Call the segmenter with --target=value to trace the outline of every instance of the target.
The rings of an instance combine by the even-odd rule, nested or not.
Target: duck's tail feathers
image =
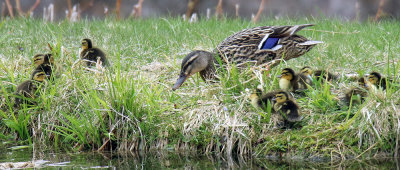
[[[301,24],[303,25],[286,26],[276,27],[278,28],[273,29],[274,32],[272,33],[273,37],[285,37],[290,36],[296,33],[304,28],[309,27],[315,25],[313,24]]]
[[[304,28],[312,26],[314,26],[314,24],[304,24],[300,25],[296,25],[290,28],[289,31],[292,33],[289,35],[292,35],[301,30]]]
[[[310,46],[323,43],[325,42],[321,41],[315,41],[309,40],[311,41],[307,41],[300,43],[299,44],[299,45],[304,46]]]

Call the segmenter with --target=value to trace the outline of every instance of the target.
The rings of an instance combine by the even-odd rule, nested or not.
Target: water
[[[31,148],[27,148],[14,150],[4,147],[0,147],[0,169],[10,166],[17,168],[21,166],[31,168],[33,167],[55,169],[73,169],[71,168],[88,169],[96,168],[103,169],[345,169],[399,169],[399,159],[389,158],[382,159],[358,160],[351,160],[339,162],[310,162],[299,160],[265,159],[245,158],[238,157],[234,158],[228,158],[220,156],[194,156],[194,154],[169,152],[166,151],[143,154],[127,152],[121,153],[115,153],[108,152],[104,153],[94,152],[68,153],[43,152],[37,151],[33,152]],[[35,162],[33,165],[31,162]]]

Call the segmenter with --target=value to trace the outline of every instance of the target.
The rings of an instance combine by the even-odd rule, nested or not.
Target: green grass
[[[385,94],[368,97],[364,105],[355,105],[350,108],[340,100],[342,93],[356,83],[346,78],[328,85],[319,85],[305,92],[303,96],[297,97],[304,119],[301,129],[282,130],[275,127],[280,116],[268,114],[250,105],[249,95],[260,83],[267,92],[278,88],[277,76],[282,68],[291,67],[297,70],[306,65],[319,69],[327,68],[342,75],[350,73],[368,73],[372,71],[378,71],[389,77],[397,79],[399,68],[397,61],[400,44],[399,22],[362,23],[323,19],[282,20],[268,19],[256,24],[245,20],[201,20],[195,23],[189,23],[176,18],[116,21],[111,18],[103,20],[84,20],[72,23],[67,21],[52,23],[31,19],[4,20],[0,28],[0,77],[1,83],[0,140],[16,140],[24,144],[40,143],[42,149],[83,150],[97,150],[105,144],[105,149],[115,149],[120,151],[160,149],[193,151],[199,153],[215,153],[251,155],[261,157],[268,155],[301,156],[308,159],[318,156],[336,159],[369,157],[379,154],[398,156],[399,126],[399,86],[393,83]],[[192,50],[212,50],[222,40],[235,32],[260,25],[290,25],[314,22],[314,27],[307,28],[299,33],[310,39],[324,41],[302,57],[285,62],[266,73],[256,69],[239,70],[234,68],[224,70],[218,83],[204,83],[198,75],[191,76],[176,92],[171,89],[179,74],[181,59]],[[53,44],[58,74],[53,82],[48,82],[40,91],[40,97],[35,99],[37,105],[33,107],[24,106],[18,109],[13,108],[10,102],[17,85],[28,78],[33,69],[32,58],[36,53],[50,53],[46,43]],[[87,71],[78,63],[80,39],[91,38],[96,46],[100,47],[107,53],[112,65],[106,72],[98,73]]]

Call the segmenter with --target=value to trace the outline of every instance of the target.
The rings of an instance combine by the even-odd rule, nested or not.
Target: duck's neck
[[[207,66],[204,70],[200,71],[200,74],[201,76],[204,81],[214,79],[216,79],[216,69],[217,65],[212,61],[209,61],[208,65]]]
[[[209,80],[213,80],[217,79],[216,75],[217,71],[220,67],[220,65],[217,59],[217,57],[220,57],[217,54],[209,52],[211,53],[211,54],[207,60],[207,65],[205,69],[201,71],[200,70],[200,75],[204,81]]]

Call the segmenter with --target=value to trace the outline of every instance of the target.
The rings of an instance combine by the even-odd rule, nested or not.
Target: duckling
[[[35,70],[41,70],[45,72],[47,76],[48,80],[49,79],[51,78],[53,74],[53,70],[55,70],[54,56],[53,55],[49,53],[49,54],[42,55],[44,54],[39,54],[35,55],[33,59],[34,61],[34,65],[36,66]],[[33,72],[32,75],[33,77],[33,74],[36,72]]]
[[[263,109],[263,110],[267,110],[268,106],[272,109],[270,110],[273,111],[273,106],[275,103],[273,99],[278,92],[279,91],[275,91],[269,92],[265,94],[263,92],[260,88],[257,88],[255,92],[250,95],[251,104],[255,107],[259,107]]]
[[[80,54],[81,59],[86,60],[86,65],[89,67],[95,66],[99,58],[100,61],[102,66],[108,66],[108,64],[109,64],[105,54],[101,49],[93,47],[92,45],[92,41],[89,39],[83,39],[82,42],[82,50]]]
[[[302,118],[300,115],[299,107],[297,103],[292,99],[291,99],[289,94],[287,92],[281,91],[276,94],[274,99],[275,101],[274,107],[273,107],[275,111],[281,114],[285,121],[291,123],[298,122],[302,120]]]
[[[311,80],[313,80],[312,75],[313,72],[311,68],[312,67],[306,66],[301,69],[299,74],[302,74],[309,78]]]
[[[368,75],[367,84],[371,91],[372,90],[379,89],[386,90],[387,86],[386,83],[386,79],[383,77],[382,77],[380,73],[376,72],[372,72]]]
[[[35,98],[35,93],[37,90],[40,83],[44,82],[47,76],[46,76],[45,72],[44,72],[40,70],[35,70],[32,75],[31,80],[27,80],[23,82],[18,86],[17,87],[16,91],[16,95],[21,97],[16,97],[15,102],[16,106],[19,106],[21,103],[26,102],[26,98]]]
[[[365,79],[366,78],[362,77],[358,79],[358,87],[354,87],[349,90],[345,93],[345,100],[348,104],[352,103],[353,104],[359,104],[363,103],[368,96],[368,90]]]
[[[323,43],[320,41],[311,41],[304,37],[296,34],[299,31],[306,27],[313,26],[312,24],[302,24],[304,25],[284,26],[262,26],[243,30],[232,35],[227,38],[220,43],[213,52],[201,51],[195,51],[190,53],[183,59],[181,67],[180,76],[171,90],[175,90],[180,87],[187,78],[195,73],[199,72],[203,79],[216,79],[216,74],[215,74],[219,67],[226,66],[230,63],[235,63],[235,66],[239,68],[246,68],[250,65],[258,65],[265,64],[272,61],[282,61],[279,59],[289,60],[301,56],[313,48],[316,44]]]
[[[276,94],[283,92],[285,91],[281,90],[273,91],[267,93],[263,93],[260,89],[257,89],[256,92],[251,94],[250,96],[251,104],[255,107],[259,107],[263,109],[263,110],[267,110],[268,106],[272,107],[271,108],[272,113],[275,113],[274,106],[276,102],[274,98],[275,98]],[[290,99],[294,98],[288,93]]]
[[[307,86],[310,85],[311,82],[307,76],[303,74],[296,74],[293,69],[289,68],[285,68],[284,70],[283,68],[281,75],[280,74],[279,87],[283,90],[294,90],[292,91],[307,89]]]
[[[314,75],[315,76],[317,81],[319,81],[321,79],[322,81],[326,80],[330,82],[336,80],[337,80],[337,76],[335,74],[331,73],[326,70],[317,70],[313,71],[310,66],[305,66],[299,71],[309,77],[312,81],[312,75]]]

